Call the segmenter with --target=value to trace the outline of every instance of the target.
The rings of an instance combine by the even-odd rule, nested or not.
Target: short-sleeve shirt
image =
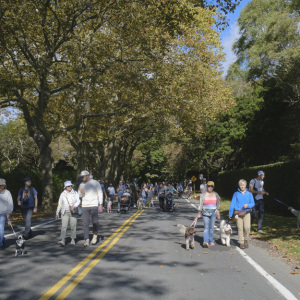
[[[123,185],[119,186],[117,186],[117,191],[121,186],[121,190],[120,190],[117,192],[119,197],[120,196],[121,196],[126,189],[127,188]]]
[[[253,190],[261,192],[262,190],[263,192],[264,181],[262,180],[252,179],[249,184],[249,186],[253,186]],[[263,195],[261,194],[257,194],[253,193],[253,196],[255,200],[258,200],[263,199]]]
[[[21,208],[32,208],[35,206],[34,197],[38,194],[35,188],[33,186],[32,189],[30,187],[29,189],[21,188],[18,193],[18,197],[19,195],[21,198]]]

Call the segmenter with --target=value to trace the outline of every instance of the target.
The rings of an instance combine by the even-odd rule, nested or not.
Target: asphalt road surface
[[[94,246],[83,248],[82,219],[78,220],[76,246],[71,246],[68,238],[66,247],[62,247],[57,244],[60,231],[61,220],[46,219],[32,222],[34,236],[26,242],[27,255],[14,257],[15,239],[8,227],[6,231],[8,247],[0,253],[1,269],[0,283],[1,288],[0,299],[133,299],[231,299],[300,299],[300,276],[290,274],[293,267],[279,257],[271,256],[265,248],[251,240],[249,249],[244,251],[237,248],[237,231],[235,225],[230,247],[221,245],[219,231],[215,231],[216,246],[206,249],[202,247],[203,224],[200,218],[197,223],[196,244],[195,249],[186,251],[184,241],[184,236],[178,232],[177,224],[190,225],[197,213],[192,203],[184,199],[176,200],[179,205],[175,212],[161,212],[156,201],[156,207],[138,211],[134,209],[128,214],[117,214],[115,209],[109,214],[105,212],[99,216],[100,232],[99,242]],[[15,227],[16,231],[23,229]]]

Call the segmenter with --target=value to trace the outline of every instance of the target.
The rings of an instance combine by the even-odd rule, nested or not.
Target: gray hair
[[[247,181],[243,179],[239,180],[238,185],[240,186],[243,182],[247,187]]]

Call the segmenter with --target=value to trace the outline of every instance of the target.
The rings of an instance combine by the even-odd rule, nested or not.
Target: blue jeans
[[[207,244],[213,243],[214,231],[214,227],[216,216],[216,212],[214,212],[210,217],[206,216],[203,215],[204,230],[203,234],[203,238],[204,242],[209,243]]]
[[[260,230],[262,229],[262,225],[264,212],[264,199],[260,199],[258,200],[254,200],[255,204],[255,205],[252,209],[252,216],[251,225],[253,222],[254,218],[256,218],[258,213],[258,230]]]
[[[6,214],[0,214],[0,246],[4,246],[3,245],[4,240],[5,242],[4,233],[6,218]]]
[[[145,207],[147,200],[146,196],[142,196],[143,203],[143,207],[144,205]]]

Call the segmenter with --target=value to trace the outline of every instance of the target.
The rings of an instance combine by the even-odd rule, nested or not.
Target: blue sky
[[[235,61],[235,56],[232,50],[232,46],[234,42],[235,42],[239,35],[237,23],[237,20],[239,16],[241,11],[245,6],[245,5],[251,1],[252,0],[241,0],[241,2],[234,13],[227,16],[230,21],[229,20],[229,25],[221,34],[221,39],[225,54],[226,54],[226,61],[222,64],[224,69],[224,74],[226,75],[228,67]]]

